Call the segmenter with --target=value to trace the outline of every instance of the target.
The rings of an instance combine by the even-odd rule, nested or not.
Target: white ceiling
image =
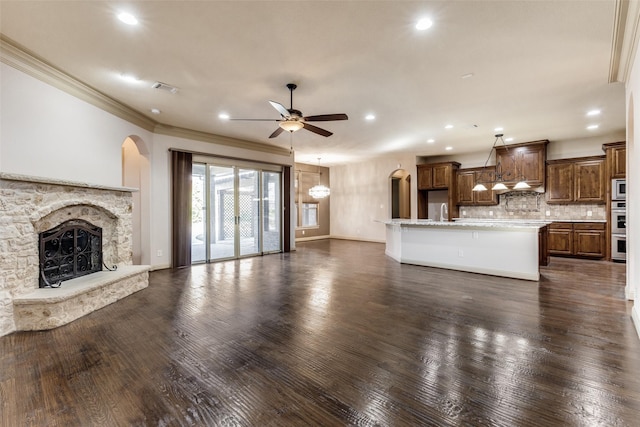
[[[293,142],[298,161],[315,162],[319,156],[325,165],[400,152],[421,155],[443,155],[488,150],[494,142],[494,128],[501,126],[514,143],[542,139],[556,140],[579,139],[624,131],[624,85],[608,83],[616,0],[587,1],[218,1],[0,1],[0,32],[66,73],[154,119],[159,123],[289,148],[290,138],[285,132],[275,139],[268,139],[277,123],[219,120],[221,111],[238,118],[280,118],[267,101],[271,99],[289,107],[288,81],[298,84],[293,105],[306,115],[347,113],[349,121],[315,123],[335,133],[329,139],[303,130],[294,133]],[[120,11],[132,12],[141,23],[129,27],[115,18]],[[429,15],[435,23],[431,29],[419,33],[414,27],[417,19]],[[180,88],[176,95],[150,88],[158,80]],[[125,72],[141,79],[135,84],[125,83],[119,76]],[[602,115],[588,118],[586,113],[597,107]],[[376,121],[363,120],[368,112],[376,115]],[[585,130],[590,123],[600,124],[596,131]],[[163,111],[159,116],[151,114],[152,107]]]

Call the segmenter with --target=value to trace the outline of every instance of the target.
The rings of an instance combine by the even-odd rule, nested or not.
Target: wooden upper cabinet
[[[505,147],[496,147],[496,164],[500,164],[502,171],[504,180],[514,182],[519,180],[523,177],[528,184],[532,187],[539,187],[544,186],[545,182],[546,145],[548,144],[549,140],[543,140],[525,143],[509,145]]]
[[[605,202],[605,158],[601,159],[584,161],[579,161],[574,164],[575,186],[575,202]]]
[[[460,164],[456,162],[447,162],[445,163],[423,164],[417,165],[418,185],[418,190],[428,190],[447,189],[451,187],[457,170]]]
[[[574,167],[573,163],[555,163],[547,165],[547,177],[546,175],[547,186],[546,193],[547,201],[559,203],[563,202],[566,203],[574,201]]]
[[[432,169],[426,165],[417,165],[417,172],[418,180],[417,184],[418,190],[426,190],[432,188]]]
[[[498,205],[497,194],[490,189],[490,184],[484,183],[488,187],[488,191],[472,191],[473,187],[480,181],[486,181],[492,179],[495,171],[495,167],[489,167],[485,168],[471,168],[458,170],[457,175],[457,194],[456,203],[459,205]]]
[[[606,153],[609,172],[608,177],[609,179],[618,178],[626,178],[626,142],[624,141],[605,144],[602,146]]]
[[[434,165],[432,168],[432,185],[434,189],[445,189],[450,186],[450,182],[452,178],[452,164],[444,164],[442,165]]]
[[[475,174],[473,171],[469,171],[459,170],[456,177],[457,181],[457,192],[456,203],[459,205],[474,205],[474,195],[472,189],[475,185]]]
[[[546,180],[547,178],[546,199],[548,203],[606,203],[605,156],[593,157],[555,160],[547,162]]]

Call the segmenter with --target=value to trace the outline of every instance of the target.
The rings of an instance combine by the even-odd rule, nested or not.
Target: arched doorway
[[[129,136],[124,141],[122,145],[122,183],[123,187],[136,188],[140,191],[132,192],[132,254],[133,264],[151,264],[150,251],[150,221],[142,221],[142,218],[149,218],[150,207],[149,192],[149,170],[148,151],[143,140],[136,136]]]
[[[391,219],[410,219],[411,215],[410,192],[411,184],[410,174],[405,169],[397,169],[389,176],[390,184],[390,193]]]

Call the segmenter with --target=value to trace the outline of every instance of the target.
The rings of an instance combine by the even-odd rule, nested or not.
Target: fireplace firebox
[[[79,219],[71,219],[54,228],[39,234],[39,253],[40,273],[39,284],[40,288],[49,287],[57,287],[63,281],[97,272],[102,270],[102,229],[86,221]]]

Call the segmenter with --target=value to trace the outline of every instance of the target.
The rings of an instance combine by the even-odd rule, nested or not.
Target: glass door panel
[[[234,171],[234,167],[230,166],[209,165],[209,172],[209,248],[210,252],[208,258],[210,260],[216,260],[236,257],[236,218],[235,197],[237,188]]]
[[[263,252],[279,252],[281,249],[281,208],[282,204],[281,197],[281,173],[275,172],[262,172],[262,218]]]
[[[206,165],[197,163],[192,164],[192,204],[191,253],[192,263],[197,263],[206,261],[207,257],[206,250],[206,182]]]
[[[260,209],[260,198],[259,175],[258,171],[249,169],[239,169],[239,186],[238,197],[239,219],[238,223],[239,227],[239,255],[244,256],[258,254],[261,252],[260,247],[260,229],[259,225]]]

